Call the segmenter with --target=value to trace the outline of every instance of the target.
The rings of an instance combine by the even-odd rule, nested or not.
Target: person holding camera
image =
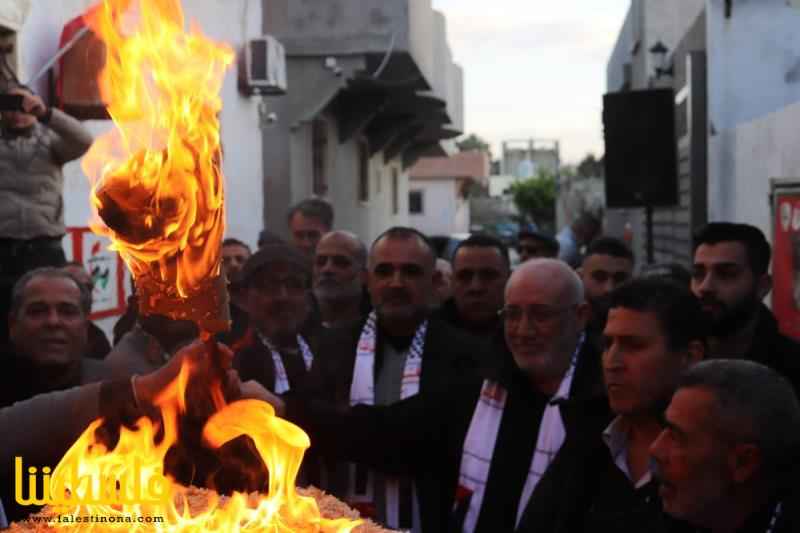
[[[89,148],[93,140],[92,135],[80,122],[61,111],[47,106],[42,99],[25,86],[12,83],[0,97],[0,225],[0,315],[3,319],[0,329],[0,342],[5,343],[8,337],[6,320],[11,288],[17,279],[27,271],[42,266],[64,266],[65,260],[61,240],[65,233],[62,165],[82,156]]]

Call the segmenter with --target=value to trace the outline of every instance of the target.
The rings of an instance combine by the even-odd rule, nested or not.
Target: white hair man
[[[537,500],[536,488],[571,429],[559,414],[562,404],[581,401],[601,386],[599,356],[585,340],[584,330],[589,313],[580,279],[568,265],[555,259],[538,259],[527,262],[512,274],[506,286],[503,335],[497,337],[494,355],[481,372],[468,376],[456,376],[445,386],[390,406],[356,405],[342,415],[317,402],[299,399],[265,398],[311,433],[312,440],[322,451],[387,471],[412,471],[414,475],[422,531],[460,531],[466,533],[489,531],[514,531],[525,510]]]

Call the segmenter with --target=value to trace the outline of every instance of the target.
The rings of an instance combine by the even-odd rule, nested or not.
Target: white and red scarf
[[[491,464],[508,394],[507,390],[499,383],[486,379],[484,383],[465,439],[459,476],[458,499],[456,505],[468,499],[468,506],[464,519],[462,533],[472,533],[477,524],[490,471]],[[556,393],[545,408],[539,427],[537,442],[522,494],[518,506],[516,521],[517,527],[527,504],[537,485],[563,444],[566,435],[557,400],[568,399],[579,354],[586,336],[582,334],[572,357],[570,366],[563,377]]]
[[[357,346],[355,366],[350,395],[350,406],[359,404],[375,405],[375,378],[374,374],[375,354],[377,341],[376,328],[377,317],[376,312],[372,310],[362,330]],[[401,400],[418,394],[422,368],[422,357],[428,325],[427,319],[417,329],[412,340],[406,359],[401,384]],[[350,464],[347,501],[357,503],[374,503],[374,476],[372,472],[367,472],[366,484],[362,484],[361,491],[356,482],[358,475],[356,465]],[[399,484],[396,479],[387,478],[385,495],[387,526],[396,528],[399,521],[400,495]],[[411,505],[416,505],[416,495]]]

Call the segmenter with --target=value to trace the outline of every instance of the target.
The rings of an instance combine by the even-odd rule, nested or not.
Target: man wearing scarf
[[[433,393],[444,389],[447,381],[473,371],[483,356],[483,343],[431,316],[429,301],[433,291],[435,271],[435,255],[425,236],[412,228],[396,227],[388,230],[374,241],[368,259],[368,286],[374,310],[354,326],[329,330],[320,336],[318,353],[306,386],[295,396],[311,399],[316,403],[346,409],[354,404],[388,406],[421,393]],[[412,496],[416,490],[409,477],[388,476],[361,466],[339,463],[330,467],[325,488],[393,528],[420,530],[418,500]]]
[[[497,339],[492,358],[478,375],[451,373],[452,379],[393,405],[356,405],[339,413],[320,403],[293,397],[281,399],[265,394],[265,398],[311,434],[311,440],[322,452],[360,462],[386,472],[410,472],[414,477],[419,504],[421,532],[453,531],[461,533],[515,531],[526,508],[537,498],[536,488],[571,430],[569,421],[561,417],[561,406],[567,402],[581,404],[586,412],[594,414],[593,425],[603,427],[609,421],[608,407],[602,396],[599,356],[583,338],[589,313],[580,279],[568,265],[555,259],[539,259],[526,262],[511,275],[505,293],[503,336]],[[435,356],[454,352],[451,348]]]
[[[244,288],[246,305],[249,316],[250,328],[236,353],[234,365],[243,380],[255,380],[271,391],[281,394],[299,386],[313,363],[314,355],[311,346],[311,334],[303,328],[309,312],[310,266],[309,258],[287,244],[267,244],[248,259],[242,270],[239,282]]]

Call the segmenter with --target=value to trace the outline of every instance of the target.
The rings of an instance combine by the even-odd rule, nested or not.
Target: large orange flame
[[[107,61],[98,83],[116,128],[96,141],[83,161],[83,169],[92,181],[92,202],[99,216],[93,223],[93,229],[108,236],[134,275],[146,309],[176,317],[194,319],[206,333],[215,331],[214,322],[210,280],[219,279],[220,245],[224,227],[223,195],[218,114],[223,106],[219,95],[226,67],[233,61],[232,49],[205,38],[195,26],[187,33],[179,0],[105,0],[84,19],[105,45]],[[184,367],[180,376],[160,395],[161,428],[143,417],[135,430],[122,429],[117,447],[109,451],[94,434],[102,421],[95,421],[65,455],[51,477],[50,492],[73,515],[164,517],[167,524],[123,524],[127,530],[287,532],[350,531],[359,522],[322,519],[314,499],[298,495],[294,481],[309,439],[301,429],[276,417],[272,408],[262,402],[244,401],[226,405],[217,384],[211,390],[218,410],[205,425],[204,438],[216,448],[239,435],[249,435],[269,472],[269,493],[255,498],[242,494],[212,500],[201,513],[190,513],[183,488],[164,475],[164,456],[178,438],[178,418],[185,411],[188,370]],[[80,523],[80,531],[107,530],[107,525]],[[193,311],[193,306],[205,307],[200,314]]]
[[[121,429],[118,443],[113,450],[107,450],[95,434],[102,421],[93,422],[65,455],[52,474],[49,493],[57,500],[71,500],[77,502],[57,509],[60,513],[75,516],[132,517],[164,517],[164,523],[127,523],[116,525],[105,523],[52,523],[51,527],[67,527],[86,532],[125,529],[135,532],[155,530],[198,533],[207,531],[224,532],[351,532],[361,521],[322,518],[315,499],[297,494],[295,480],[304,452],[311,445],[308,437],[299,427],[276,417],[271,406],[261,401],[243,400],[226,406],[211,417],[204,427],[203,436],[210,445],[218,447],[242,435],[249,435],[269,472],[269,494],[257,496],[235,493],[229,498],[213,498],[200,509],[190,506],[185,489],[164,475],[164,457],[177,438],[177,419],[185,405],[183,401],[189,371],[186,363],[180,375],[157,399],[163,422],[163,438],[156,442],[159,427],[147,418],[140,419],[136,430]]]
[[[208,280],[219,274],[220,245],[224,230],[223,177],[220,167],[220,142],[218,114],[222,107],[220,92],[225,70],[235,56],[229,46],[210,41],[195,26],[187,33],[179,0],[106,0],[85,16],[86,22],[106,46],[106,63],[99,80],[103,100],[116,127],[95,142],[83,161],[83,169],[93,182],[92,202],[101,217],[91,223],[94,230],[108,236],[136,278],[154,279],[163,291],[172,291],[177,299],[189,298],[206,287]]]

